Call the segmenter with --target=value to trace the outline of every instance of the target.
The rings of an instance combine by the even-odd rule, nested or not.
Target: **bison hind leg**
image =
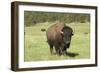
[[[53,49],[53,45],[50,45],[50,53],[53,54],[54,54]]]

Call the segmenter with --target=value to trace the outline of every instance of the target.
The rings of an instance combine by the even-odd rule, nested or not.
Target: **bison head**
[[[65,44],[66,48],[69,48],[71,40],[71,38],[74,34],[72,28],[71,28],[67,26],[63,27],[63,28],[60,32],[62,36],[64,44]]]

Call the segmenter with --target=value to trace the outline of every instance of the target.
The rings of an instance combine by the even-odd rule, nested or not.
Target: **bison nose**
[[[66,44],[69,44],[70,42],[71,41],[66,41]]]
[[[68,49],[70,47],[70,43],[68,43],[67,46]]]
[[[64,47],[69,48],[70,47],[70,43],[68,43],[64,45],[66,46]]]

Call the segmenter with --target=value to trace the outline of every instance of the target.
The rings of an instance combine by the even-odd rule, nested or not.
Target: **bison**
[[[71,40],[72,34],[73,36],[73,31],[71,27],[65,25],[64,23],[59,22],[49,27],[46,32],[47,40],[47,42],[50,47],[50,53],[53,54],[54,54],[53,47],[55,47],[55,51],[57,55],[62,55],[66,54],[66,49],[70,47]]]

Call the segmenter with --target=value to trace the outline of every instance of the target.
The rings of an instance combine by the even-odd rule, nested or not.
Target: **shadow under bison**
[[[66,52],[66,56],[73,57],[75,57],[79,55],[78,53]]]

